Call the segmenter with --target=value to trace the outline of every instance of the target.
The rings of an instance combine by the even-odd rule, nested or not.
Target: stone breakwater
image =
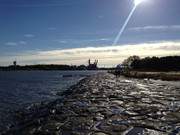
[[[180,134],[180,87],[172,84],[146,80],[131,79],[120,77],[116,78],[113,74],[101,73],[87,78],[81,81],[76,85],[72,87],[67,91],[61,94],[63,98],[50,103],[43,103],[40,105],[34,105],[16,113],[14,127],[12,124],[4,134],[11,135],[124,135],[135,135],[139,134],[150,135],[148,134],[157,135],[164,135],[168,134],[172,135],[176,135]]]

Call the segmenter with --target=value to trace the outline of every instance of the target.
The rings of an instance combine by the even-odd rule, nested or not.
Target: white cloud
[[[170,31],[168,30],[173,31],[180,31],[180,25],[160,25],[156,26],[151,26],[137,27],[129,28],[129,30],[134,31],[151,31],[149,30],[153,31],[151,30],[156,31]]]
[[[93,42],[104,41],[109,41],[111,39],[107,38],[100,38],[98,39],[88,39],[83,41]]]
[[[5,45],[10,46],[15,46],[19,45],[15,42],[8,42],[6,43],[5,44]]]
[[[132,55],[138,55],[142,57],[151,56],[159,56],[176,55],[180,55],[180,41],[161,41],[163,42],[147,43],[131,45],[126,45],[99,47],[88,47],[82,48],[64,49],[45,51],[37,51],[29,53],[20,54],[15,56],[1,58],[0,63],[4,61],[11,61],[15,58],[23,64],[33,64],[33,62],[40,63],[51,64],[49,63],[58,64],[86,64],[88,59],[90,58],[95,59],[99,59],[100,65],[104,65],[108,66],[112,65],[116,65],[121,62],[126,58]]]
[[[32,38],[36,36],[32,34],[25,34],[24,37],[28,38]]]
[[[65,44],[73,42],[73,43],[78,44],[83,44],[84,42],[84,44],[96,42],[103,42],[110,41],[110,39],[108,38],[101,38],[97,39],[78,39],[80,40],[72,39],[68,39],[64,40],[60,39],[53,40],[53,41],[61,44]]]
[[[15,46],[22,45],[26,45],[28,43],[25,41],[18,41],[16,42],[6,42],[5,45],[8,46]]]
[[[71,3],[51,3],[37,4],[19,4],[21,3],[17,4],[13,3],[12,4],[8,5],[10,4],[6,4],[0,5],[2,7],[28,7],[26,8],[31,7],[37,8],[42,7],[54,7],[69,6],[73,4]]]
[[[19,41],[19,44],[24,45],[28,44],[27,43],[26,41]]]
[[[99,39],[99,41],[109,41],[111,39],[106,38],[103,38]]]
[[[63,40],[54,40],[59,43],[64,44],[69,43],[67,41]]]

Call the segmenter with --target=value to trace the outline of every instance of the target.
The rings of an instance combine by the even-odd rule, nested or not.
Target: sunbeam
[[[116,45],[118,42],[121,36],[125,29],[133,14],[135,10],[138,6],[139,5],[146,0],[134,0],[134,6],[127,18],[122,27],[120,30],[120,31],[116,37],[113,43],[113,45]]]
[[[134,12],[137,6],[135,5],[128,16],[125,22],[120,30],[120,31],[115,39],[113,43],[113,45],[116,45],[121,36],[124,31],[126,27]]]

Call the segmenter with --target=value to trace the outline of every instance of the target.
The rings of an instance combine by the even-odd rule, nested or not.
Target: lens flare
[[[115,39],[113,43],[113,45],[115,45],[119,42],[118,41],[123,33],[125,29],[133,14],[135,12],[136,6],[134,6],[127,18],[119,32]]]
[[[127,18],[119,32],[114,41],[112,45],[116,45],[118,42],[118,41],[123,33],[125,29],[128,24],[128,23],[130,20],[138,5],[145,1],[146,0],[134,0],[134,6]]]

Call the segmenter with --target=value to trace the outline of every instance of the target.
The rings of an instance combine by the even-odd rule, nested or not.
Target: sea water
[[[7,116],[9,112],[12,112],[19,109],[31,104],[39,102],[55,100],[56,99],[60,97],[56,94],[59,92],[65,91],[66,90],[71,86],[75,84],[82,79],[87,76],[90,75],[97,73],[99,71],[0,71],[0,126],[3,122],[2,121],[5,116]]]

